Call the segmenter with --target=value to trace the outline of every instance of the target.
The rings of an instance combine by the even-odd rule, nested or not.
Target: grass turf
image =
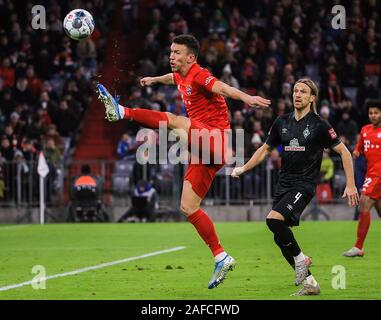
[[[216,229],[225,248],[237,261],[237,266],[225,282],[216,289],[208,290],[207,285],[213,272],[213,261],[209,251],[190,224],[185,223],[129,224],[62,224],[7,226],[0,226],[0,287],[32,280],[32,266],[41,264],[46,268],[47,276],[66,272],[179,246],[186,246],[186,249],[90,271],[75,275],[48,280],[45,290],[34,290],[31,285],[0,292],[0,299],[162,299],[305,299],[381,299],[381,280],[376,276],[381,267],[381,223],[373,220],[366,244],[364,258],[345,258],[340,254],[353,245],[357,222],[302,222],[301,226],[294,229],[295,235],[304,253],[312,257],[313,265],[311,270],[321,287],[321,295],[312,297],[289,297],[297,289],[293,284],[294,274],[273,242],[272,235],[263,222],[216,223]],[[336,290],[332,288],[332,268],[337,265],[345,267],[346,289]]]

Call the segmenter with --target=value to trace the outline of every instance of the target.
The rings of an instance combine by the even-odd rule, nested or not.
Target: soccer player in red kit
[[[170,129],[182,130],[186,133],[189,148],[194,144],[200,145],[200,139],[192,139],[194,131],[201,130],[209,132],[218,130],[222,133],[224,129],[230,129],[228,111],[224,96],[243,101],[246,105],[266,107],[270,105],[270,101],[258,96],[251,96],[216,79],[208,70],[201,67],[197,62],[197,58],[200,47],[198,40],[190,35],[179,35],[174,38],[170,50],[170,65],[172,72],[158,77],[145,77],[140,80],[141,86],[148,86],[156,84],[176,85],[182,96],[189,118],[175,115],[171,113],[137,108],[133,109],[121,106],[102,85],[98,84],[98,91],[106,109],[106,116],[110,122],[122,119],[132,120],[148,128],[157,129],[162,122]],[[218,239],[212,220],[200,207],[201,202],[207,193],[218,170],[223,167],[223,163],[197,163],[191,160],[184,178],[183,189],[181,197],[181,209],[187,217],[189,222],[193,224],[199,234],[211,250],[215,260],[215,266],[212,278],[208,285],[209,289],[217,287],[225,278],[229,270],[232,270],[235,265],[235,260],[225,252]],[[213,141],[209,140],[210,148],[209,152],[211,156],[228,151],[223,146],[219,150]],[[201,145],[201,150],[205,147]]]
[[[371,216],[370,212],[374,205],[380,217],[381,215],[381,100],[371,100],[366,103],[369,119],[371,123],[363,127],[360,133],[359,140],[353,153],[355,159],[362,154],[365,156],[367,164],[366,176],[361,193],[359,208],[359,219],[357,227],[357,239],[353,248],[343,253],[343,255],[347,257],[364,256],[364,250],[363,246],[370,224]]]

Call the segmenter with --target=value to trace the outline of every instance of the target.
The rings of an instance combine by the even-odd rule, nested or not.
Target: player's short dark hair
[[[365,107],[367,111],[368,113],[370,108],[378,108],[381,112],[381,99],[368,99],[367,101],[366,99]]]
[[[195,55],[196,59],[197,59],[200,49],[200,44],[198,40],[192,35],[184,34],[176,36],[175,36],[172,41],[172,43],[180,44],[181,45],[185,45],[189,51]]]

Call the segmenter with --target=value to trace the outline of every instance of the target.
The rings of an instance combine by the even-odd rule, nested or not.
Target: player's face
[[[315,96],[311,95],[311,91],[310,87],[303,83],[298,83],[294,86],[293,95],[293,102],[294,108],[300,110],[304,109],[310,105],[310,103],[314,101],[315,97]]]
[[[172,42],[169,60],[172,72],[180,72],[183,68],[192,63],[193,63],[195,58],[193,54],[189,52],[187,47],[184,45],[173,43]]]
[[[373,126],[379,126],[381,123],[381,110],[378,108],[374,108],[370,107],[368,113],[369,119]]]

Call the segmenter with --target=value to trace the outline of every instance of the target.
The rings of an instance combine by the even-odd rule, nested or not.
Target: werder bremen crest
[[[305,151],[305,146],[300,146],[297,138],[295,138],[291,140],[288,146],[285,146],[285,151]]]
[[[303,132],[304,138],[307,138],[310,134],[310,130],[309,132],[308,126]]]

